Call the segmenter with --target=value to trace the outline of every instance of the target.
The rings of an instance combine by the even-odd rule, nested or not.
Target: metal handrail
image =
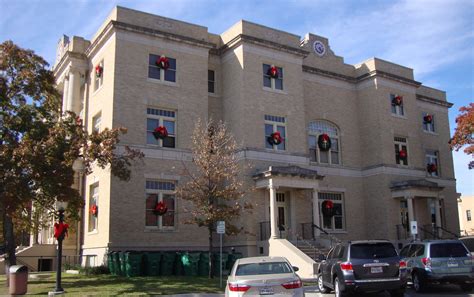
[[[436,234],[420,226],[418,226],[418,229],[433,236],[433,239],[439,239],[439,236]],[[423,239],[425,239],[424,237]]]
[[[329,233],[325,230],[323,229],[319,226],[313,223],[312,222],[312,227],[317,229],[324,233],[324,234],[328,236],[331,241],[331,246],[333,245],[333,241],[337,243],[335,244],[341,243],[341,240],[335,236]]]
[[[23,261],[17,257],[16,260],[19,264],[26,266],[27,266],[30,272],[34,272],[38,270],[29,264]]]
[[[443,231],[452,235],[456,238],[459,238],[459,235],[441,226],[435,226],[435,227],[437,231],[437,233],[439,233],[439,229],[443,230]]]

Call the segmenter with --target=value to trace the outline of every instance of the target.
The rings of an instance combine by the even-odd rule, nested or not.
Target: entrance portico
[[[270,200],[270,239],[277,239],[281,237],[282,231],[280,233],[281,223],[285,221],[282,217],[282,212],[284,216],[285,209],[283,209],[277,205],[282,202],[281,197],[277,197],[280,190],[293,189],[298,190],[302,189],[307,190],[312,190],[313,222],[319,222],[318,195],[319,181],[325,177],[320,175],[316,171],[296,166],[270,166],[267,170],[259,172],[253,177],[256,183],[256,189],[268,189]],[[315,238],[319,236],[319,230],[315,228],[314,234]],[[294,229],[294,225],[291,227]],[[290,197],[291,199],[295,197]]]

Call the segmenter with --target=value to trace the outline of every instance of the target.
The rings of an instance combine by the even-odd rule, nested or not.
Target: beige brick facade
[[[302,224],[311,222],[324,227],[323,215],[312,212],[313,192],[321,194],[320,204],[327,193],[337,194],[334,202],[341,205],[342,213],[330,218],[332,227],[327,230],[340,239],[387,238],[400,243],[411,236],[404,234],[405,217],[415,220],[421,228],[436,226],[458,233],[456,190],[451,152],[446,144],[449,138],[448,109],[450,105],[444,92],[427,87],[414,80],[412,69],[374,58],[355,65],[347,64],[331,51],[328,39],[312,34],[306,35],[302,41],[298,36],[242,20],[220,35],[208,33],[207,28],[120,7],[116,7],[90,42],[77,36],[62,44],[66,49],[54,68],[65,101],[63,105],[81,114],[92,132],[94,116],[101,115],[101,128],[125,126],[129,131],[121,140],[121,144],[141,149],[146,155],[144,162],[134,166],[131,181],[123,182],[111,176],[110,171],[98,169],[83,179],[87,211],[91,185],[99,185],[97,229],[89,233],[88,218],[84,219],[82,254],[95,257],[99,264],[107,251],[123,250],[205,250],[207,245],[206,229],[184,224],[186,201],[175,200],[176,211],[173,228],[150,227],[145,224],[146,181],[183,182],[182,165],[191,166],[191,134],[196,120],[212,118],[225,121],[239,144],[241,161],[251,163],[251,169],[241,173],[248,188],[255,188],[258,178],[253,176],[274,166],[295,166],[315,171],[323,178],[313,181],[305,177],[283,176],[285,181],[277,190],[278,216],[284,216],[285,232],[281,235],[291,240],[309,236]],[[255,205],[252,213],[241,217],[240,222],[247,232],[223,239],[226,248],[234,247],[248,255],[256,255],[265,250],[267,222],[271,220],[269,189],[257,187],[245,197]],[[147,144],[147,108],[174,112],[176,140],[174,149]],[[332,147],[339,161],[328,164],[310,156],[310,122],[337,128],[338,152]],[[285,118],[285,150],[266,149],[265,130],[265,115]],[[149,78],[149,54],[176,58],[176,78],[174,82]],[[264,87],[264,64],[283,68],[283,90]],[[407,139],[408,166],[396,164],[394,137]],[[436,152],[438,177],[427,174],[427,151]],[[402,95],[404,115],[392,114],[391,95]],[[94,67],[103,62],[103,85],[96,91]],[[426,132],[422,121],[425,112],[434,116],[434,131]],[[208,70],[215,71],[215,93],[208,93]],[[314,49],[315,42],[322,44],[326,52],[319,56]],[[72,82],[75,74],[81,78]]]

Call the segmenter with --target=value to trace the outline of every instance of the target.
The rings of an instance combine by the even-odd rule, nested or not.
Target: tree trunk
[[[4,263],[5,269],[5,273],[7,277],[7,287],[9,284],[9,269],[11,265],[16,265],[15,242],[13,224],[11,217],[7,215],[6,211],[4,211],[3,216],[3,234],[5,242],[5,253],[4,257],[5,261]]]
[[[209,236],[209,272],[209,276],[210,280],[214,276],[213,271],[214,267],[213,266],[212,252],[213,248],[213,236],[212,234],[213,230],[212,225],[210,225],[208,226]]]

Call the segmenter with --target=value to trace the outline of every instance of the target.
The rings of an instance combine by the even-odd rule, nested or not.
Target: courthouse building
[[[417,221],[417,237],[427,236],[433,232],[444,234],[459,232],[457,199],[451,151],[448,147],[449,134],[448,109],[453,105],[447,101],[445,92],[426,86],[415,80],[412,69],[373,57],[356,65],[347,64],[334,53],[327,38],[309,33],[303,37],[242,20],[220,34],[209,33],[205,27],[116,6],[91,39],[64,36],[60,41],[54,71],[59,89],[63,95],[63,110],[71,110],[82,116],[88,132],[122,126],[129,130],[119,143],[142,151],[145,155],[143,162],[132,166],[132,179],[126,183],[112,176],[109,169],[95,169],[92,174],[77,178],[86,203],[82,229],[76,248],[92,266],[102,264],[106,252],[132,250],[207,250],[207,229],[182,223],[188,216],[185,210],[188,202],[175,197],[175,189],[183,179],[183,166],[192,166],[191,135],[197,119],[223,120],[239,144],[239,162],[251,164],[250,168],[242,171],[246,188],[252,189],[244,198],[255,206],[252,213],[244,214],[237,222],[246,232],[224,238],[225,249],[233,248],[248,255],[284,253],[291,259],[310,261],[292,244],[305,238],[307,245],[327,245],[329,238],[341,240],[387,238],[398,244],[410,240],[410,221]],[[161,200],[169,209],[165,215],[155,215],[154,208]],[[154,137],[156,128],[166,128],[168,137]]]

